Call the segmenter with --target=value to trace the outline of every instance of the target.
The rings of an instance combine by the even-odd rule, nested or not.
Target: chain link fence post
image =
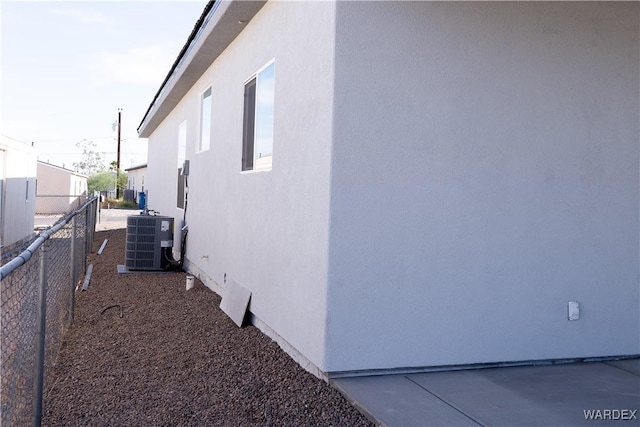
[[[74,299],[75,287],[78,280],[77,276],[76,265],[77,265],[76,258],[76,243],[77,223],[76,216],[72,217],[71,238],[71,246],[70,265],[71,269],[70,276],[69,304],[68,309],[68,325],[72,324],[74,321]]]
[[[34,408],[33,427],[41,427],[43,398],[44,370],[46,319],[46,305],[47,280],[48,254],[50,245],[49,240],[45,240],[40,249],[40,267],[37,312],[37,329],[36,333],[37,337],[36,346],[36,373],[34,385]]]
[[[95,233],[96,204],[94,202],[88,209],[90,215],[90,219],[88,224],[87,225],[87,230],[90,241],[93,242],[94,233]],[[90,248],[89,253],[91,253],[91,246],[88,247]]]
[[[91,218],[91,212],[89,208],[90,207],[88,207],[85,212],[85,248],[84,257],[86,258],[91,251],[91,245],[92,243],[90,239],[91,237],[91,233],[89,229],[90,222]],[[85,274],[86,272],[86,263],[85,265]]]

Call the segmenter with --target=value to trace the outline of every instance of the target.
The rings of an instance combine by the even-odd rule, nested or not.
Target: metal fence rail
[[[28,248],[34,241],[37,237],[37,233],[34,232],[33,234],[25,236],[25,237],[15,242],[5,246],[0,246],[0,266],[11,260],[16,257]]]
[[[90,251],[96,224],[97,198],[93,198],[40,234],[26,250],[0,268],[1,285],[0,300],[1,326],[0,378],[0,426],[40,425],[42,414],[42,395],[51,385],[48,381],[59,351],[63,334],[73,319],[73,298],[76,286],[86,270],[86,260]]]

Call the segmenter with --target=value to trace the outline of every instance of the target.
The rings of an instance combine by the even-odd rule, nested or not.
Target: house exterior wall
[[[639,217],[639,3],[337,2],[336,43],[327,320],[326,371],[342,371],[640,354]],[[567,320],[567,301],[580,302],[580,320]]]
[[[185,211],[176,207],[179,127],[186,120],[186,157],[190,162],[190,168],[186,222],[189,226],[186,266],[213,289],[221,292],[232,279],[252,292],[250,307],[257,323],[268,333],[275,333],[316,367],[324,369],[326,279],[328,254],[330,147],[332,131],[333,79],[334,4],[321,2],[268,2],[254,17],[149,137],[148,174],[149,207],[176,218],[176,225],[181,223]],[[244,82],[275,57],[275,86],[273,162],[272,170],[265,172],[241,172]],[[211,148],[197,153],[200,130],[200,96],[211,85],[212,91]],[[180,239],[174,237],[177,252]]]
[[[82,195],[86,195],[87,191],[87,177],[73,173],[70,177],[70,188],[71,194],[77,196]]]
[[[87,178],[72,171],[61,167],[42,162],[37,162],[37,176],[38,180],[36,204],[36,213],[48,214],[59,213],[65,213],[79,206],[78,196],[86,195],[87,187]]]
[[[1,245],[8,246],[32,234],[34,225],[37,153],[33,148],[25,144],[3,137],[0,141],[0,176],[2,184],[0,186],[0,228],[2,232]]]
[[[138,192],[143,192],[145,189],[145,177],[147,170],[146,167],[131,169],[127,170],[128,185],[128,189],[134,190],[137,197]]]

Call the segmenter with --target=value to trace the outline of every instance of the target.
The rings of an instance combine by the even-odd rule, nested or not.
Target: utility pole
[[[122,109],[118,109],[117,132],[117,150],[116,173],[116,199],[120,198],[119,176],[120,168],[120,162],[121,140],[121,113]]]

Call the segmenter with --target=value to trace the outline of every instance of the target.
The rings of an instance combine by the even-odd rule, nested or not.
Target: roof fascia
[[[241,32],[247,24],[265,4],[267,0],[259,0],[253,1],[239,0],[219,1],[211,2],[211,8],[207,7],[199,21],[200,26],[196,26],[154,99],[138,128],[139,137],[147,138],[168,115],[215,60]]]
[[[45,161],[37,160],[38,165],[40,165],[61,171],[62,171],[71,175],[77,176],[81,178],[87,178],[87,176],[83,174],[81,174],[73,170],[63,167],[46,162]]]
[[[145,164],[141,165],[135,166],[125,169],[125,172],[137,170],[147,168],[147,164]]]

